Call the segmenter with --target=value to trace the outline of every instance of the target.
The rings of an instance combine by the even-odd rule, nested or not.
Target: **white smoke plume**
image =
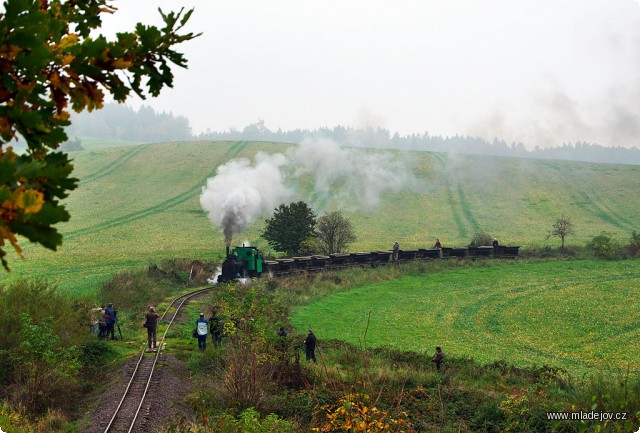
[[[285,186],[281,167],[287,163],[285,156],[281,154],[270,155],[263,153],[257,153],[253,166],[248,159],[241,159],[233,160],[219,167],[216,176],[209,179],[200,197],[201,206],[207,213],[212,224],[220,228],[224,235],[226,244],[230,245],[234,236],[241,233],[259,217],[269,212],[280,203],[290,198],[292,192]]]
[[[389,151],[366,150],[342,147],[333,140],[325,139],[306,139],[298,146],[290,150],[286,155],[294,168],[296,176],[310,175],[314,176],[316,196],[325,197],[331,196],[344,209],[352,210],[361,209],[369,211],[375,209],[379,204],[382,195],[386,192],[396,192],[416,186],[416,181],[406,161],[392,157]]]
[[[224,234],[226,244],[230,245],[234,236],[240,234],[260,217],[270,215],[274,208],[290,199],[303,200],[314,206],[314,202],[331,202],[333,207],[345,210],[372,210],[377,207],[383,194],[387,192],[396,192],[417,186],[417,182],[406,161],[393,157],[389,151],[342,147],[334,141],[326,139],[307,139],[284,154],[257,154],[253,166],[248,159],[233,160],[219,167],[216,176],[209,179],[200,197],[201,206],[207,213],[213,225],[219,227]],[[314,200],[307,197],[296,197],[293,186],[303,178],[313,178]]]

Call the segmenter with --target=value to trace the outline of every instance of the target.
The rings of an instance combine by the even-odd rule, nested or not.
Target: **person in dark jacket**
[[[116,310],[113,307],[113,303],[109,303],[105,311],[104,317],[106,325],[106,333],[105,338],[109,339],[109,335],[111,335],[110,339],[115,341],[115,324],[117,320],[116,316],[117,314]]]
[[[148,349],[155,351],[157,347],[157,334],[156,336],[158,322],[160,315],[155,311],[154,307],[150,307],[149,311],[146,315],[146,326],[148,334]]]
[[[284,326],[280,326],[277,332],[278,337],[278,343],[277,347],[282,353],[286,353],[288,348],[287,333],[287,332]]]
[[[200,313],[200,317],[196,321],[196,327],[198,338],[198,345],[200,350],[204,351],[206,348],[206,342],[208,330],[208,320],[204,317],[204,313]]]
[[[393,261],[397,261],[398,260],[399,250],[399,244],[396,240],[393,246],[393,254],[392,259]]]
[[[304,341],[305,348],[306,354],[306,359],[307,361],[311,360],[315,363],[317,363],[315,355],[316,337],[311,329],[309,329],[307,337]]]
[[[209,319],[209,330],[211,334],[212,342],[214,346],[218,346],[221,344],[221,340],[223,328],[223,323],[222,318],[218,316],[216,308],[215,310],[214,308]]]
[[[436,238],[436,241],[434,245],[435,250],[436,249],[440,249],[442,248],[441,243],[438,238],[437,240]]]
[[[438,370],[440,370],[441,363],[445,356],[445,354],[442,350],[440,346],[436,346],[436,351],[432,359],[432,362],[436,364],[437,371]]]

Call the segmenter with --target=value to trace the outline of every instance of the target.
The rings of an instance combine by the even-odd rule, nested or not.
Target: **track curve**
[[[131,433],[135,431],[151,431],[148,425],[150,408],[144,408],[145,399],[153,380],[153,376],[157,362],[161,355],[166,336],[184,303],[193,297],[212,290],[212,286],[184,294],[174,299],[167,308],[159,320],[163,321],[171,309],[176,308],[167,326],[159,341],[158,348],[152,357],[145,357],[146,349],[146,342],[142,348],[141,353],[127,386],[114,413],[103,433]]]

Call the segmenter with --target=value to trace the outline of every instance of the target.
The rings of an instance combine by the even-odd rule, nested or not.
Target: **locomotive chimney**
[[[228,245],[226,245],[226,256],[228,259],[230,252],[230,246]]]

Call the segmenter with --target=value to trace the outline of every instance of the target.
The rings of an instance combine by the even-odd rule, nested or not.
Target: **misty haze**
[[[131,433],[474,432],[640,433],[640,30],[640,0],[349,1],[93,0],[4,0],[0,10],[0,368],[0,433]]]

